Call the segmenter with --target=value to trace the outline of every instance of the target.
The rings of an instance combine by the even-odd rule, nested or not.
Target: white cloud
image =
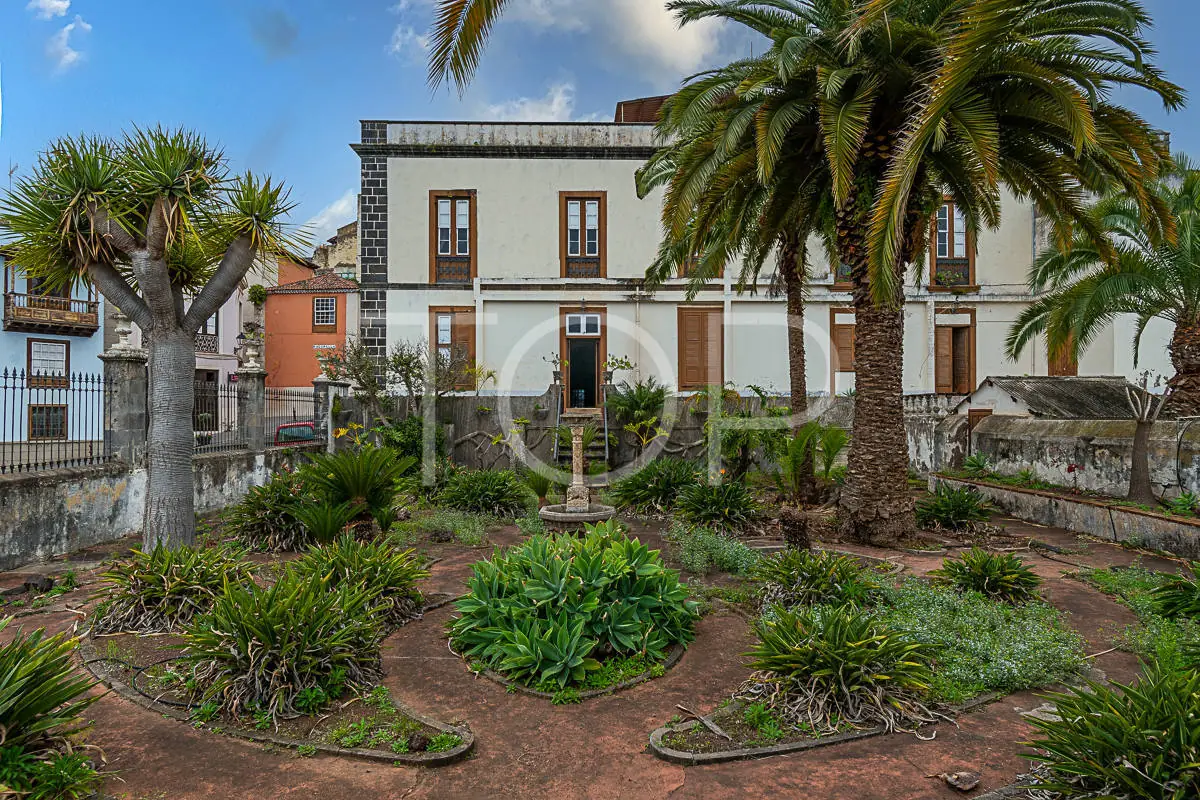
[[[485,119],[496,121],[525,121],[542,122],[593,121],[599,117],[595,113],[579,117],[575,115],[576,88],[572,83],[564,81],[550,85],[545,96],[538,98],[523,97],[495,104],[487,104],[484,108]]]
[[[412,26],[401,24],[395,28],[387,51],[394,56],[409,55],[421,57],[428,52],[430,45],[430,37],[429,33],[419,34]]]
[[[38,18],[43,19],[49,19],[65,16],[69,9],[71,4],[71,0],[31,0],[25,8],[35,12]]]
[[[77,31],[82,34],[87,34],[92,30],[92,26],[76,14],[75,20],[66,25],[51,37],[47,41],[45,50],[48,58],[54,63],[56,71],[62,72],[77,64],[82,59],[83,54],[71,46],[71,36]]]
[[[352,188],[305,223],[306,232],[314,246],[322,244],[335,234],[338,228],[357,218],[357,193]]]

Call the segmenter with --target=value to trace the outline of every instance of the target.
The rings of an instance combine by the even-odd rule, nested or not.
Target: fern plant
[[[935,582],[953,586],[963,591],[974,591],[992,599],[1013,603],[1025,602],[1036,597],[1036,589],[1041,583],[1041,578],[1028,568],[1020,558],[1010,553],[991,553],[978,548],[973,548],[957,557],[944,559],[941,569],[932,570],[929,574]]]

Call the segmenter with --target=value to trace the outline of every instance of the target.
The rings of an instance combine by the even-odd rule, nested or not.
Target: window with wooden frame
[[[702,307],[680,306],[678,310],[678,329],[679,349],[678,366],[680,391],[701,390],[709,386],[720,386],[724,385],[723,370],[724,347],[723,342],[723,307]]]
[[[560,192],[560,254],[561,278],[604,278],[607,274],[607,229],[606,192]]]
[[[312,333],[336,333],[338,325],[337,312],[337,297],[314,297],[312,301],[313,314],[312,321]]]
[[[835,395],[854,386],[854,376],[856,372],[854,339],[855,335],[855,327],[850,309],[830,309],[830,392]]]
[[[29,387],[48,388],[60,388],[67,387],[69,383],[70,357],[70,342],[57,340],[35,339],[27,339],[27,383]]]
[[[969,394],[975,389],[976,355],[976,326],[974,309],[940,313],[944,323],[935,325],[935,393],[962,395]],[[955,319],[952,323],[944,322],[949,318]]]
[[[430,283],[445,284],[470,284],[478,274],[477,194],[475,190],[430,191]]]
[[[68,434],[68,410],[66,404],[35,404],[28,407],[28,420],[27,439],[31,441],[40,440],[51,440],[66,439]]]
[[[948,197],[936,211],[932,225],[930,248],[930,290],[949,290],[975,287],[975,250],[973,238],[969,233],[964,215]]]
[[[476,342],[475,307],[462,307],[435,307],[430,309],[431,327],[430,339],[434,355],[445,365],[455,367],[459,373],[454,389],[461,391],[476,389],[473,372],[476,362]]]

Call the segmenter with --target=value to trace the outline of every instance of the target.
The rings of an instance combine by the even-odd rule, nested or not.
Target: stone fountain
[[[572,480],[567,490],[565,503],[546,506],[539,510],[539,515],[550,529],[560,531],[581,531],[585,524],[594,524],[612,519],[617,513],[614,507],[592,502],[589,489],[584,480],[584,462],[583,431],[587,424],[596,422],[597,412],[592,410],[571,410],[564,411],[561,421],[570,429],[572,437]]]

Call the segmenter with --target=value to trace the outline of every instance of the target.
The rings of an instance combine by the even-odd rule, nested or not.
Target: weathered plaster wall
[[[82,469],[61,470],[37,474],[0,477],[0,569],[7,569],[137,533],[141,527],[146,488],[146,471],[119,463]],[[295,462],[300,451],[280,448],[257,454],[241,451],[206,454],[194,458],[196,511],[200,514],[213,513],[242,498],[251,486],[263,484],[272,473]]]
[[[996,486],[935,476],[930,481],[931,490],[939,484],[954,486],[970,485],[997,508],[1018,518],[1093,536],[1115,542],[1169,552],[1191,559],[1200,559],[1200,523],[1087,499],[1071,499],[1045,492]]]

